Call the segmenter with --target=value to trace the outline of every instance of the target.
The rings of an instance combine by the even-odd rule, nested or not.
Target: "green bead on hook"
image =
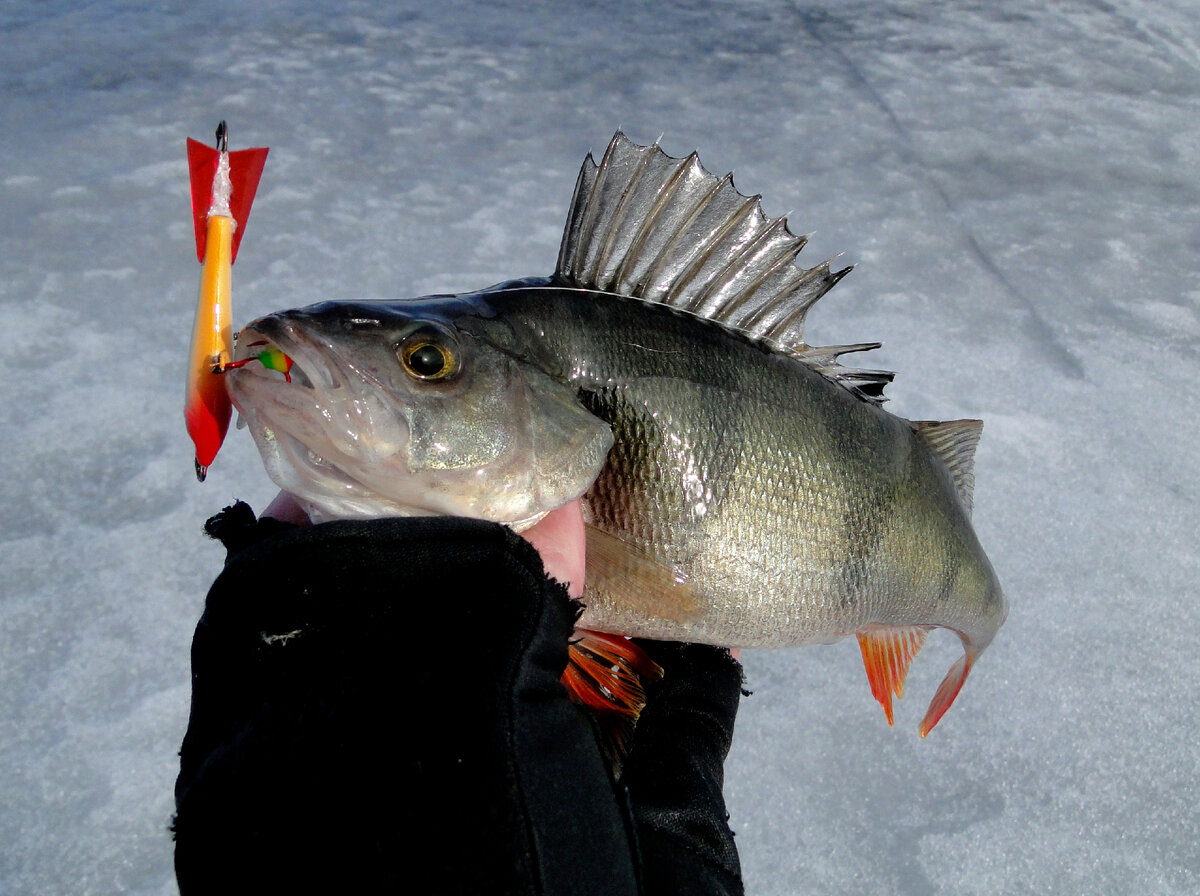
[[[265,368],[283,373],[286,382],[291,383],[290,371],[294,363],[290,357],[280,349],[274,346],[270,346],[262,351],[247,358],[226,364],[220,372],[241,367],[252,361],[258,361]],[[269,345],[264,341],[249,344],[250,349],[262,345]]]

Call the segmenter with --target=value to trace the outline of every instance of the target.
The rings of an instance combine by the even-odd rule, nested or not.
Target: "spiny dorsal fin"
[[[912,425],[917,434],[948,467],[960,498],[968,513],[972,511],[974,479],[974,456],[982,431],[983,424],[981,420],[968,419],[951,421],[913,421]]]
[[[820,346],[801,346],[791,350],[792,354],[831,380],[840,384],[864,400],[879,404],[887,400],[882,390],[893,381],[895,374],[891,371],[871,369],[851,368],[843,366],[837,360],[841,355],[880,348],[881,343],[861,343],[850,345]]]
[[[611,292],[669,306],[709,319],[787,352],[869,402],[882,402],[882,387],[893,378],[890,372],[841,368],[836,356],[877,345],[811,347],[802,340],[807,311],[851,269],[831,270],[829,260],[807,269],[794,264],[808,237],[792,235],[785,218],[768,219],[762,211],[759,196],[745,197],[734,187],[731,173],[719,178],[703,168],[695,152],[683,159],[670,158],[655,144],[639,147],[618,131],[598,166],[590,153],[581,168],[560,250],[555,279],[568,286]]]

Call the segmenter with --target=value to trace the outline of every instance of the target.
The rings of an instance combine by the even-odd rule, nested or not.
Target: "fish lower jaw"
[[[276,460],[273,478],[276,483],[305,503],[324,508],[323,515],[334,518],[328,511],[331,505],[335,506],[346,498],[358,505],[371,496],[369,490],[355,478],[295,437],[275,430],[270,437],[275,446]]]
[[[268,469],[277,485],[294,496],[307,512],[314,523],[345,519],[368,519],[455,514],[452,510],[407,503],[402,494],[383,494],[309,446],[297,437],[277,431],[270,436],[275,445],[274,463],[268,463]]]

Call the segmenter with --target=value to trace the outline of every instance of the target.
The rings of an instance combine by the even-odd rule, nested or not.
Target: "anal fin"
[[[884,709],[889,726],[894,723],[892,704],[893,695],[898,698],[903,696],[905,679],[910,663],[922,647],[928,630],[921,626],[871,626],[856,632],[872,693]]]

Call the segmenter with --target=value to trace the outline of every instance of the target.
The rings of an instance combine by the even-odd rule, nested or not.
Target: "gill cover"
[[[413,473],[432,475],[442,472],[446,483],[464,473],[461,513],[507,523],[521,529],[581,495],[598,475],[613,441],[610,427],[581,406],[572,387],[559,381],[526,358],[514,356],[460,329],[452,347],[430,342],[413,351],[402,345],[400,355],[410,354],[408,366],[435,351],[452,350],[451,364],[457,368],[441,382],[410,375],[411,398],[402,408],[409,425],[408,464]],[[424,335],[413,341],[424,344]]]

